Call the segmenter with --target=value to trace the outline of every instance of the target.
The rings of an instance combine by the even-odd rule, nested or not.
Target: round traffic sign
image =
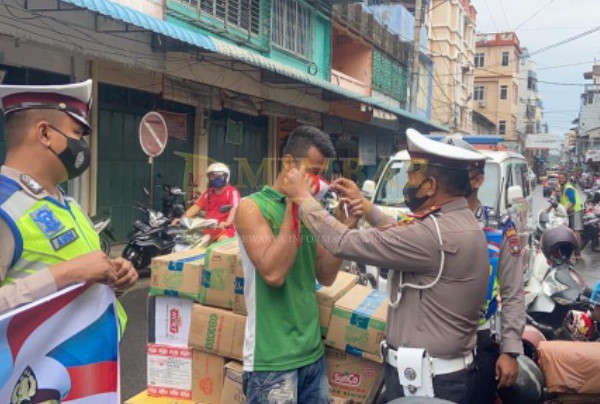
[[[157,157],[163,152],[166,147],[168,138],[168,132],[166,123],[162,115],[157,112],[149,112],[141,120],[139,128],[139,139],[141,147],[145,154],[151,157]]]

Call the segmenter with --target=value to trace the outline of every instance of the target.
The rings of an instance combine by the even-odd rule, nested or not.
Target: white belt
[[[450,359],[443,359],[430,357],[433,375],[442,375],[457,372],[468,368],[473,363],[474,359],[473,353],[469,353],[467,356]],[[386,362],[397,369],[398,365],[397,351],[387,347],[387,353]]]

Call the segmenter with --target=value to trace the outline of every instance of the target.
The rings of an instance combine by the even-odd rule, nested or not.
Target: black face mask
[[[476,174],[476,175],[470,178],[469,178],[465,191],[465,195],[463,195],[467,198],[471,196],[475,190],[472,186],[471,183],[472,180],[476,179],[479,175],[480,174]]]
[[[76,178],[86,171],[90,164],[91,159],[90,156],[90,150],[88,144],[82,139],[78,140],[70,137],[58,129],[53,126],[48,125],[54,130],[64,136],[67,140],[67,147],[62,152],[56,153],[51,147],[50,149],[61,161],[68,173],[68,179]]]
[[[417,197],[417,194],[423,184],[429,180],[428,178],[422,181],[418,186],[414,187],[408,186],[408,184],[404,187],[403,191],[404,201],[407,206],[413,213],[417,211],[419,207],[420,207],[431,197],[427,196],[421,197]]]

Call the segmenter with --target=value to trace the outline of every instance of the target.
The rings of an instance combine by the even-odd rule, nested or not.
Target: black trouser
[[[475,387],[471,402],[473,404],[487,404],[494,403],[496,396],[496,388],[495,371],[496,363],[500,354],[500,349],[499,344],[494,341],[489,330],[480,330],[477,334],[477,349],[475,359],[475,363],[478,369]]]
[[[436,376],[433,379],[433,384],[434,394],[436,398],[447,400],[454,403],[465,404],[469,403],[472,393],[476,376],[476,369],[473,363],[467,371],[467,369],[452,373]],[[382,402],[387,402],[404,396],[403,388],[399,382],[398,370],[385,362],[385,384],[386,392]]]

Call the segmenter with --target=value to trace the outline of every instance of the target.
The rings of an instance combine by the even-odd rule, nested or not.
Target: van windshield
[[[407,206],[404,202],[403,189],[408,179],[407,171],[408,165],[408,161],[393,161],[388,166],[381,180],[375,196],[374,203],[377,205],[404,208]],[[499,167],[497,163],[488,163],[485,167],[485,181],[479,192],[479,197],[482,203],[487,206],[496,207],[500,188],[499,183]]]

